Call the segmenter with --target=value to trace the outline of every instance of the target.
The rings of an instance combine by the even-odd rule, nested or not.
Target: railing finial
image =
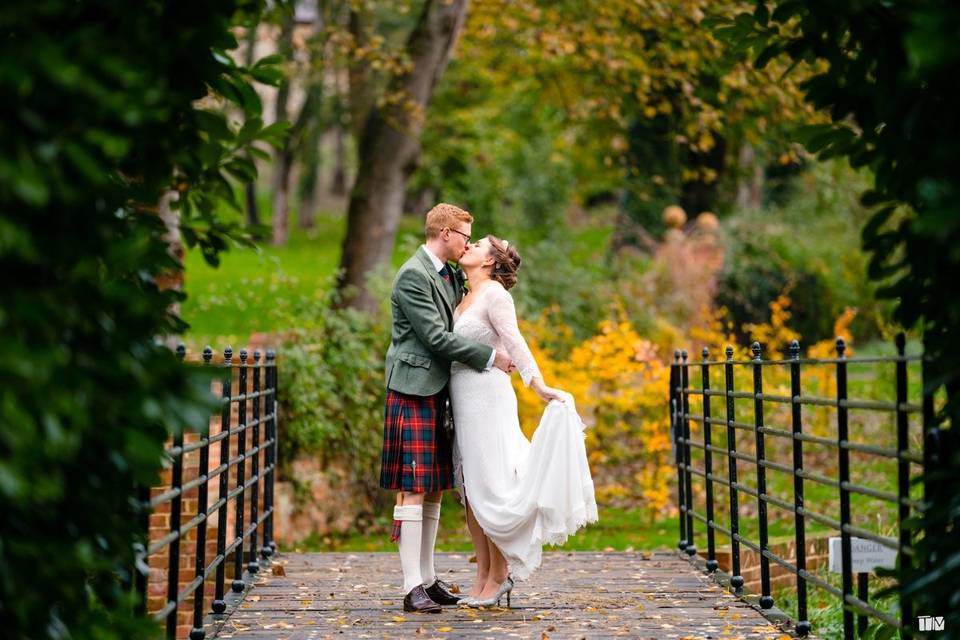
[[[754,359],[759,360],[761,359],[761,355],[762,351],[760,343],[755,341],[751,347],[752,352],[754,356]]]
[[[709,351],[708,347],[704,346],[702,349],[701,356],[702,354],[702,359],[705,361],[709,359]]]
[[[240,351],[239,355],[241,362],[241,363],[245,364],[247,360],[248,356],[248,352],[246,348],[242,348]]]
[[[734,349],[731,344],[726,346],[725,352],[727,360],[732,360],[733,358],[734,353]]]
[[[844,358],[844,355],[846,348],[845,340],[841,337],[836,337],[836,349],[838,358]]]
[[[687,350],[683,349],[682,351],[681,349],[681,358],[685,363],[688,359],[688,354]]]
[[[792,340],[789,348],[792,359],[797,360],[800,358],[800,345],[798,340]]]
[[[674,361],[678,363],[680,360],[681,354],[681,350],[679,349],[675,349],[674,354]]]
[[[224,350],[224,359],[226,364],[230,364],[233,356],[233,352],[232,347],[228,346]]]

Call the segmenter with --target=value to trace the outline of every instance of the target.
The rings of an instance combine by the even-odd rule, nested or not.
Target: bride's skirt
[[[584,444],[584,426],[576,411],[572,395],[565,402],[553,401],[547,406],[531,442],[523,435],[518,420],[516,396],[508,375],[496,368],[480,373],[456,363],[452,370],[450,388],[455,427],[454,465],[457,485],[471,507],[479,524],[508,560],[512,575],[522,581],[540,566],[543,544],[562,544],[581,527],[598,519],[594,490]]]

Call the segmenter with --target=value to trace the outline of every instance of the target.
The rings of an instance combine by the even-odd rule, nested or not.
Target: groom
[[[469,213],[453,205],[442,203],[427,212],[425,226],[426,243],[399,269],[391,292],[392,340],[386,355],[385,372],[387,390],[380,484],[382,488],[400,491],[393,518],[399,525],[399,550],[404,582],[404,611],[440,613],[440,604],[455,604],[459,600],[437,576],[434,567],[434,547],[439,520],[442,491],[454,487],[451,436],[443,426],[451,361],[459,361],[479,371],[495,366],[509,372],[511,361],[507,354],[453,333],[453,313],[464,294],[460,272],[446,263],[460,259],[469,243],[473,218]]]

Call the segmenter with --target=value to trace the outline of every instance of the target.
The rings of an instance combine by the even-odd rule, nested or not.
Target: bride
[[[561,544],[582,526],[598,519],[593,485],[585,452],[583,427],[570,394],[545,385],[536,362],[518,328],[513,298],[508,291],[516,282],[521,259],[515,248],[505,241],[490,235],[467,248],[459,263],[469,281],[470,290],[454,313],[454,332],[505,351],[515,363],[524,384],[532,388],[548,405],[531,443],[521,431],[517,410],[517,399],[508,374],[495,368],[480,372],[454,362],[451,368],[450,397],[455,429],[454,476],[466,507],[468,528],[477,554],[477,577],[462,605],[491,606],[505,595],[508,603],[515,579],[525,579],[540,566],[543,544]]]

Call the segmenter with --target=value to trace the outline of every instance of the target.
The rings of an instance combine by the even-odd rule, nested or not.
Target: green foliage
[[[661,237],[666,228],[662,219],[662,212],[666,206],[680,204],[682,189],[681,173],[683,165],[680,159],[678,146],[672,139],[670,118],[662,114],[654,118],[635,118],[627,132],[628,151],[626,155],[629,167],[621,207],[629,219],[656,237]]]
[[[854,186],[864,184],[864,178],[837,162],[814,165],[809,172],[796,180],[800,194],[781,205],[761,211],[744,211],[733,214],[726,221],[727,250],[716,293],[716,305],[728,308],[735,332],[743,345],[752,342],[751,336],[742,330],[743,324],[764,322],[769,314],[769,303],[788,287],[792,303],[789,326],[801,334],[805,345],[833,337],[834,322],[847,307],[857,308],[858,313],[853,330],[859,341],[878,336],[885,318],[889,318],[888,304],[875,300],[876,286],[867,280],[868,256],[859,246],[860,229],[869,217],[869,211],[859,204]]]
[[[183,428],[203,430],[214,407],[208,373],[181,364],[157,338],[182,330],[183,324],[168,311],[181,295],[158,289],[155,278],[179,269],[167,249],[164,225],[153,210],[163,193],[176,188],[187,238],[213,260],[230,232],[212,213],[228,197],[224,173],[249,175],[252,167],[238,162],[239,151],[258,139],[272,139],[280,129],[249,126],[237,133],[215,109],[221,99],[255,117],[260,106],[248,80],[271,78],[268,63],[249,71],[236,67],[224,52],[236,46],[230,27],[239,10],[256,10],[257,2],[210,1],[184,6],[153,0],[132,6],[124,2],[77,3],[66,0],[7,3],[1,11],[0,137],[4,142],[0,158],[0,328],[7,348],[0,366],[0,616],[4,638],[150,638],[156,631],[152,622],[133,614],[134,542],[143,542],[142,513],[134,487],[155,484],[163,461],[163,440]]]
[[[324,294],[288,307],[288,315],[277,320],[279,326],[294,327],[285,333],[286,339],[281,351],[283,370],[280,398],[283,409],[283,430],[281,460],[291,461],[297,453],[318,456],[326,468],[332,461],[349,473],[351,483],[362,488],[370,499],[378,495],[378,467],[383,424],[385,393],[383,381],[383,359],[389,340],[389,330],[370,315],[353,309],[331,309],[331,295]]]
[[[772,3],[758,2],[753,16],[746,14],[721,25],[727,36],[756,53],[758,66],[784,54],[793,61],[814,61],[818,71],[803,84],[809,103],[830,115],[832,123],[804,130],[805,145],[821,157],[847,157],[854,167],[868,167],[874,175],[874,188],[863,195],[863,203],[877,210],[863,232],[864,246],[871,252],[870,277],[886,284],[880,294],[898,301],[895,318],[904,325],[923,329],[925,353],[929,358],[927,390],[946,389],[946,402],[935,419],[946,427],[927,441],[935,463],[928,471],[931,504],[921,521],[925,534],[917,545],[919,561],[904,586],[904,594],[916,598],[916,610],[946,613],[946,637],[960,636],[960,536],[960,499],[954,489],[960,481],[960,341],[956,329],[960,311],[960,299],[947,295],[960,269],[960,197],[958,143],[960,139],[960,96],[955,89],[960,46],[955,36],[960,25],[960,4],[946,0],[916,2],[876,0],[835,5],[784,0]]]
[[[458,62],[451,65],[433,101],[432,114],[424,133],[422,167],[414,177],[411,189],[432,188],[440,200],[462,203],[475,217],[477,227],[500,235],[519,229],[538,241],[559,230],[573,190],[573,152],[563,140],[563,117],[556,109],[544,108],[534,92],[507,101],[503,90],[482,80],[473,66]]]
[[[537,243],[517,245],[523,259],[515,294],[519,317],[531,320],[540,316],[552,307],[556,309],[555,319],[569,329],[578,341],[593,335],[598,324],[607,314],[607,308],[612,292],[608,284],[610,280],[609,272],[599,257],[605,252],[605,246],[599,247],[592,266],[589,260],[581,262],[573,258],[575,243],[570,237],[560,237],[554,241],[547,240]],[[567,338],[558,333],[554,342],[546,345],[557,352],[567,354],[574,344]]]
[[[728,310],[739,344],[751,343],[750,331],[743,329],[744,325],[761,323],[769,314],[769,303],[784,291],[788,291],[791,299],[789,326],[813,343],[830,336],[833,327],[835,300],[830,298],[830,287],[818,275],[804,271],[799,271],[763,244],[763,238],[737,241],[735,251],[725,263],[718,285],[716,303]]]
[[[599,504],[599,521],[584,528],[560,547],[546,547],[547,551],[663,550],[673,548],[676,542],[676,523],[674,519],[650,521],[647,510],[616,507]],[[323,537],[312,535],[297,543],[297,548],[304,551],[335,552],[396,552],[396,543],[388,541],[393,520],[385,515],[381,515],[373,526],[363,531]],[[444,492],[436,545],[437,551],[464,552],[472,550],[473,546],[464,523],[464,512],[453,492]]]
[[[202,349],[205,344],[244,344],[252,332],[281,332],[296,324],[296,319],[290,308],[326,289],[339,261],[341,243],[346,225],[346,218],[320,214],[316,218],[315,233],[292,228],[288,244],[282,247],[266,245],[252,249],[242,246],[222,254],[220,264],[215,268],[208,265],[199,252],[187,252],[184,260],[186,275],[184,287],[189,296],[181,306],[182,318],[190,324],[186,340],[192,349]],[[402,239],[393,250],[392,267],[397,269],[422,242],[423,222],[421,218],[403,217],[397,235]],[[268,201],[268,193],[260,192],[259,199],[264,206]]]

